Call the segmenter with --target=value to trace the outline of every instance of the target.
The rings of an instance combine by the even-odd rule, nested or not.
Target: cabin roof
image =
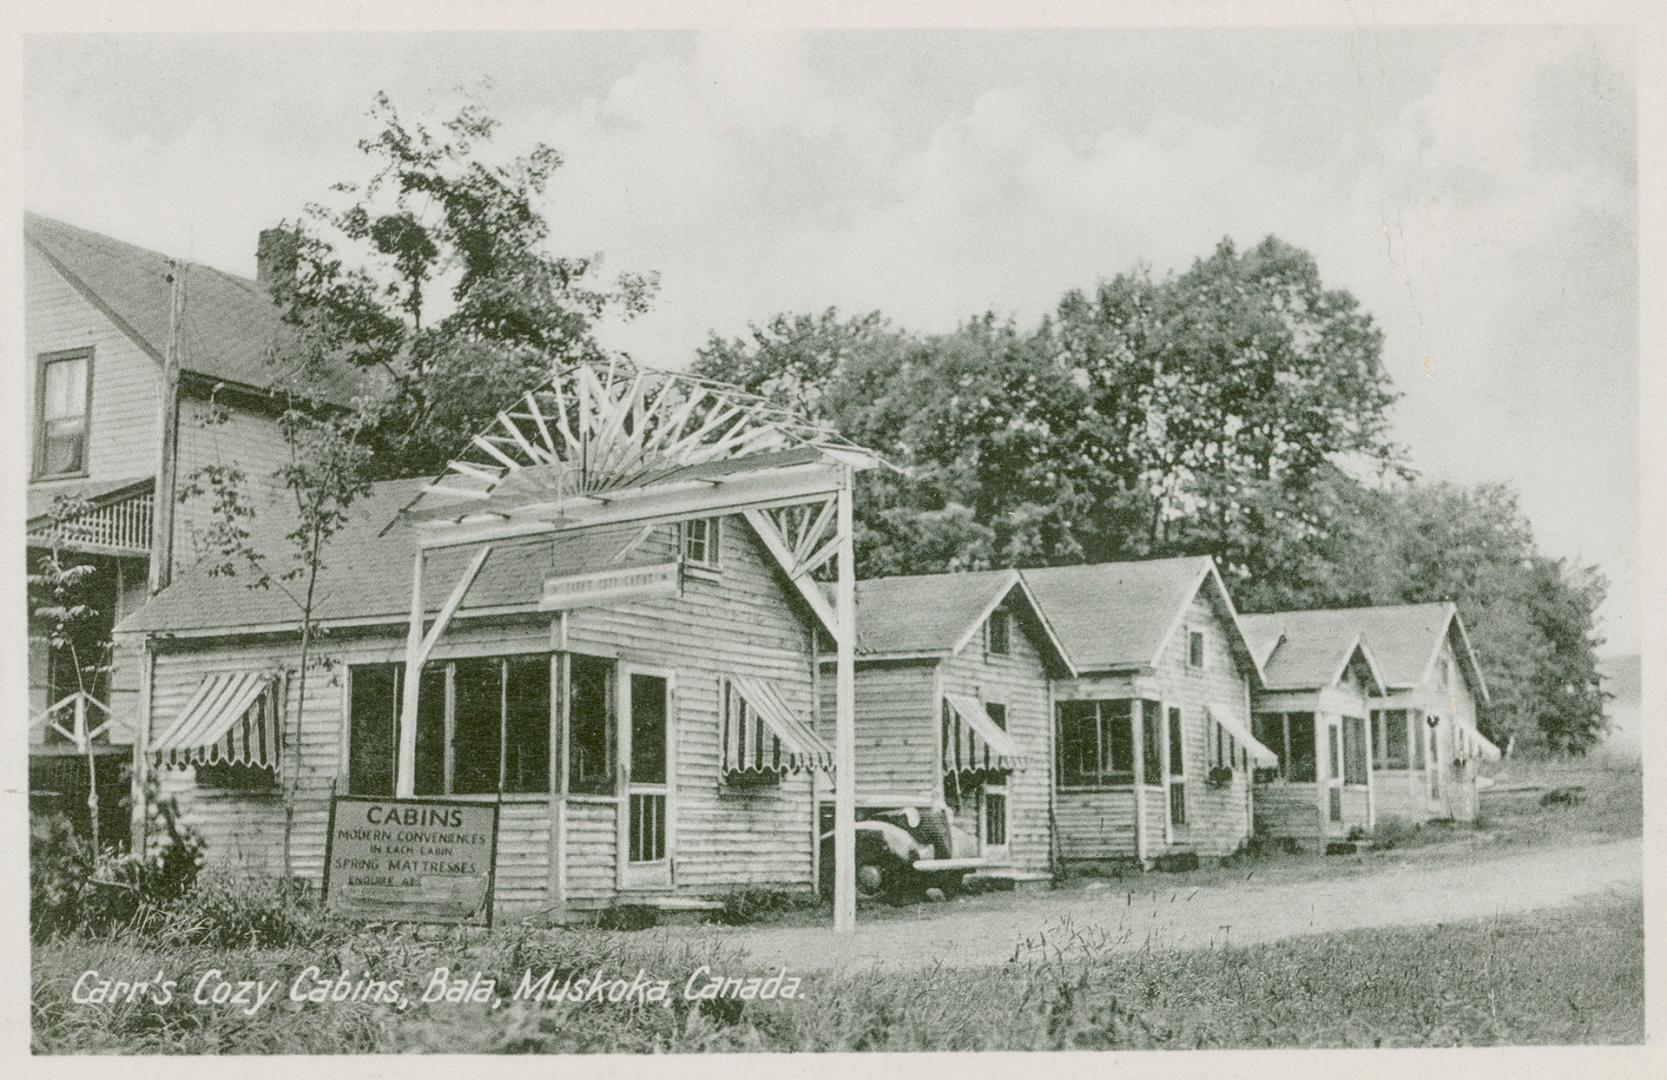
[[[80,292],[155,361],[161,363],[167,351],[172,300],[170,277],[175,263],[184,270],[185,300],[177,337],[181,372],[260,391],[270,389],[276,379],[268,352],[282,324],[280,311],[265,291],[252,280],[197,263],[181,260],[37,214],[25,214],[25,242],[41,253]],[[312,388],[327,400],[344,405],[352,395],[352,375],[344,368],[326,374],[327,385]]]
[[[319,581],[315,618],[323,621],[404,622],[408,619],[413,556],[417,550],[414,529],[398,521],[383,532],[399,507],[409,501],[426,480],[382,481],[353,505],[348,523],[329,543]],[[553,574],[573,574],[652,563],[654,556],[639,549],[617,563],[613,558],[640,530],[628,526],[496,542],[459,610],[464,614],[493,609],[535,611],[545,577]],[[250,589],[251,574],[240,566],[235,574],[215,576],[205,562],[179,575],[174,583],[121,622],[120,633],[254,632],[298,624],[297,606],[278,587]],[[474,554],[475,546],[427,553],[424,577],[425,609],[437,611]],[[275,571],[287,566],[286,521],[270,519],[254,542],[258,550],[272,553]]]
[[[1018,589],[1041,631],[1047,649],[1057,661],[1069,667],[1069,661],[1019,571],[1011,569],[882,577],[862,580],[856,583],[857,617],[857,652],[865,656],[910,656],[947,654],[958,650],[975,635],[992,610],[1013,591]]]
[[[1323,688],[1338,683],[1357,653],[1363,657],[1380,691],[1386,682],[1375,655],[1356,626],[1346,621],[1329,618],[1330,612],[1293,611],[1240,615],[1240,622],[1263,669],[1267,688],[1275,690],[1303,690]]]
[[[26,491],[26,511],[28,528],[32,531],[46,525],[55,500],[60,496],[70,496],[84,500],[94,508],[134,495],[149,492],[154,486],[154,477],[147,475],[103,480],[90,480],[66,483],[31,484]]]
[[[1257,661],[1239,629],[1231,598],[1209,556],[1174,558],[1027,569],[1022,572],[1044,614],[1058,636],[1073,666],[1080,671],[1108,670],[1157,665],[1198,590],[1209,582],[1244,666],[1256,672]]]
[[[1411,689],[1426,681],[1442,641],[1450,638],[1460,668],[1479,699],[1486,701],[1489,692],[1455,604],[1443,602],[1286,612],[1240,616],[1262,659],[1274,643],[1272,636],[1280,626],[1296,627],[1301,636],[1334,641],[1357,635],[1365,642],[1382,673],[1384,684],[1391,689]]]

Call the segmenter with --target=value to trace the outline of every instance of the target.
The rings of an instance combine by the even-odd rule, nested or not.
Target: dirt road
[[[1588,894],[1634,895],[1642,888],[1641,841],[1631,839],[1488,854],[1470,862],[1386,867],[1384,871],[1329,879],[1279,882],[1249,882],[1192,889],[1167,887],[1163,875],[1144,876],[1133,893],[1119,883],[1047,893],[980,897],[954,906],[922,905],[919,918],[872,921],[844,939],[821,927],[758,927],[721,931],[724,945],[744,949],[761,968],[783,965],[794,971],[904,969],[940,964],[953,967],[982,967],[1054,950],[1108,952],[1142,947],[1194,948],[1247,944],[1309,934],[1368,927],[1432,924],[1562,905]]]

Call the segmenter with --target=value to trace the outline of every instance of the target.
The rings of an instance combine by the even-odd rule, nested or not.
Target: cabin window
[[[720,519],[714,517],[690,520],[682,523],[681,547],[684,561],[690,565],[715,569],[719,565]]]
[[[589,793],[612,793],[614,786],[617,711],[615,661],[596,657],[575,655],[570,657],[569,786],[570,791]]]
[[[1070,701],[1057,703],[1056,714],[1058,755],[1057,778],[1060,787],[1131,786],[1135,781],[1134,725],[1137,707],[1157,713],[1156,702],[1122,699],[1102,701]]]
[[[1205,645],[1204,634],[1200,631],[1188,631],[1188,663],[1191,668],[1200,669],[1205,666]]]
[[[1181,708],[1170,707],[1167,716],[1169,788],[1169,811],[1171,824],[1181,825],[1186,823],[1185,776],[1185,750],[1183,718]]]
[[[1409,726],[1412,732],[1412,767],[1417,770],[1425,770],[1427,766],[1427,756],[1425,738],[1425,731],[1426,725],[1423,717],[1416,712],[1411,712]]]
[[[1257,779],[1265,782],[1276,777],[1295,782],[1313,782],[1316,778],[1315,720],[1313,713],[1266,713],[1253,716],[1253,731],[1257,739],[1274,752],[1278,758],[1278,765],[1273,769],[1258,770]]]
[[[983,796],[984,824],[984,844],[989,847],[1001,847],[1007,845],[1007,798],[1004,792],[986,791]]]
[[[992,655],[1007,655],[1010,650],[1010,640],[1011,622],[1010,613],[1003,609],[997,609],[991,613],[987,621],[987,651]]]
[[[1154,786],[1163,784],[1162,717],[1158,708],[1149,705],[1141,710],[1142,732],[1143,783]]]
[[[91,350],[84,350],[73,353],[52,354],[42,358],[38,378],[37,453],[36,472],[41,477],[76,475],[87,472],[88,423],[91,401]]]
[[[1007,729],[1007,716],[1005,704],[992,702],[984,702],[984,708],[986,713],[995,724],[1004,731]]]
[[[1363,717],[1345,717],[1343,721],[1343,779],[1346,784],[1363,785],[1368,784],[1366,725]]]
[[[539,654],[504,658],[473,658],[427,665],[421,671],[413,791],[417,795],[537,793],[549,791],[550,703],[550,655]],[[348,788],[353,794],[390,795],[395,791],[398,754],[398,723],[404,673],[404,664],[355,665],[350,671],[349,764]]]
[[[1439,684],[1442,691],[1450,691],[1452,687],[1452,663],[1447,657],[1441,657],[1439,664]]]
[[[1382,710],[1372,712],[1373,756],[1373,769],[1409,769],[1408,714],[1406,710]]]

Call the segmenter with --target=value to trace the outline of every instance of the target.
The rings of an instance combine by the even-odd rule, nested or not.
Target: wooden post
[[[414,555],[411,603],[400,716],[396,784],[396,797],[409,798],[414,794],[414,777],[423,629],[423,586],[424,552],[420,547]]]
[[[1138,698],[1131,701],[1129,716],[1131,727],[1131,743],[1133,759],[1132,788],[1134,799],[1135,844],[1137,859],[1143,870],[1146,866],[1149,826],[1146,815],[1143,737],[1143,717],[1145,702]]]
[[[130,851],[143,857],[147,849],[147,821],[148,739],[151,723],[153,655],[147,644],[141,639],[140,650],[140,677],[138,715],[134,732],[131,785]]]
[[[855,703],[854,652],[856,629],[852,489],[854,482],[852,470],[845,468],[837,499],[838,558],[836,641],[835,839],[834,932],[847,934],[855,930],[855,753],[854,749]]]

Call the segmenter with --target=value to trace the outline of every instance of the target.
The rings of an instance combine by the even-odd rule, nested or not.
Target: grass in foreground
[[[180,946],[163,951],[129,940],[37,945],[33,960],[34,1049],[38,1053],[622,1052],[1103,1049],[1639,1042],[1643,1035],[1642,902],[1611,899],[1576,908],[1436,927],[1364,931],[1217,951],[1096,955],[1092,949],[978,972],[937,970],[903,975],[806,977],[798,1000],[688,1002],[681,992],[689,974],[704,964],[720,974],[763,975],[737,954],[652,933],[632,936],[513,928],[423,942],[405,931],[360,931],[320,946],[263,952]],[[331,979],[341,970],[401,979],[412,999],[440,965],[466,977],[477,969],[496,978],[499,1008],[488,1004],[294,1004],[285,1000],[290,982],[310,963]],[[537,1003],[510,999],[524,969],[556,971],[630,978],[639,968],[672,982],[667,1004]],[[161,973],[180,982],[172,1003],[72,1004],[70,987],[86,969],[133,980]],[[212,967],[235,979],[279,979],[274,1001],[254,1014],[190,1003],[191,988]]]

